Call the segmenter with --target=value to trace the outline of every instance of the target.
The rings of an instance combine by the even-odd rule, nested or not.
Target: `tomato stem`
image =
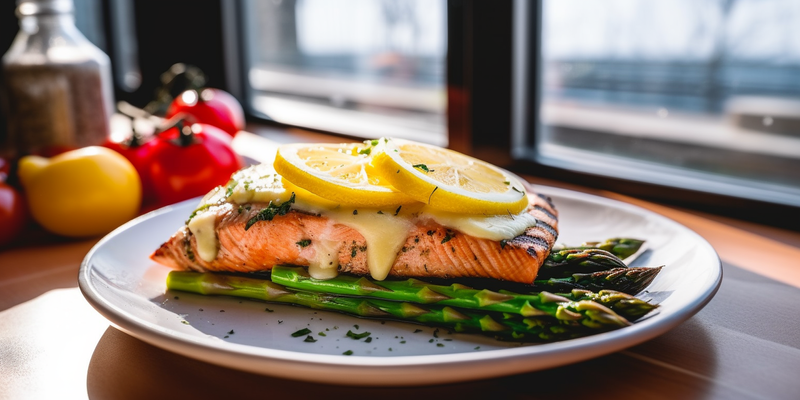
[[[178,143],[181,147],[186,147],[194,143],[194,135],[192,129],[190,125],[184,125],[183,119],[176,123],[176,127],[179,130]]]

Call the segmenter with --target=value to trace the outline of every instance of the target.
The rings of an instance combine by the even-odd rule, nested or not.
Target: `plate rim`
[[[693,230],[678,222],[648,209],[618,200],[572,190],[534,184],[536,192],[604,205],[608,204],[637,215],[645,215],[689,233],[713,256],[714,266],[708,266],[715,274],[697,297],[692,298],[688,304],[666,315],[660,314],[621,329],[580,338],[531,346],[463,353],[398,356],[349,356],[308,353],[225,342],[211,343],[132,316],[100,294],[90,278],[92,257],[108,242],[131,227],[196,202],[199,198],[191,199],[149,212],[124,224],[104,237],[94,245],[81,262],[78,283],[84,298],[102,315],[122,331],[159,348],[202,361],[259,374],[292,379],[334,384],[351,384],[366,386],[442,384],[477,379],[484,379],[551,368],[598,357],[631,347],[656,337],[672,329],[698,312],[713,298],[721,284],[723,271],[719,256],[707,240]],[[332,369],[337,371],[332,374],[324,374]],[[528,362],[532,358],[538,362]]]

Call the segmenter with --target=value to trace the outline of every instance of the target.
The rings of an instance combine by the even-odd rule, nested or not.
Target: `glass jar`
[[[3,75],[2,90],[3,104],[8,123],[6,156],[14,157],[30,154],[50,155],[64,150],[102,143],[108,135],[110,117],[113,110],[113,98],[109,57],[90,42],[76,27],[74,23],[72,0],[18,0],[17,14],[20,24],[20,30],[7,53],[2,58]]]

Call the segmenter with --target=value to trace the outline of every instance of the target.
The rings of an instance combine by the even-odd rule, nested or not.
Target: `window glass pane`
[[[445,106],[446,4],[444,0],[307,0],[258,1],[245,1],[248,80],[253,92],[250,103],[256,111],[280,122],[360,136],[371,137],[386,135],[403,136],[438,144],[446,144],[444,117]]]
[[[545,0],[542,18],[542,85],[538,150],[544,162],[580,170],[800,206],[800,1],[789,0]]]

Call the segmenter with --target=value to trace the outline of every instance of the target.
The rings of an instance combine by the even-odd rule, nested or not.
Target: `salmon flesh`
[[[246,223],[268,205],[263,203],[249,203],[246,208],[229,203],[215,208],[215,227],[219,248],[216,258],[209,262],[199,259],[196,238],[187,227],[180,228],[173,236],[151,255],[152,260],[173,268],[203,272],[220,271],[248,273],[266,271],[279,264],[307,266],[316,258],[318,252],[337,252],[338,272],[369,276],[366,252],[366,240],[357,230],[334,221],[327,217],[292,209],[284,215],[277,215],[270,221],[260,221],[245,230]],[[536,223],[525,230],[523,234],[507,240],[498,241],[474,237],[448,228],[428,219],[420,219],[415,222],[393,264],[388,276],[407,278],[488,278],[530,284],[555,243],[558,233],[558,213],[549,197],[540,194],[529,196],[531,201],[526,211],[536,218]]]

